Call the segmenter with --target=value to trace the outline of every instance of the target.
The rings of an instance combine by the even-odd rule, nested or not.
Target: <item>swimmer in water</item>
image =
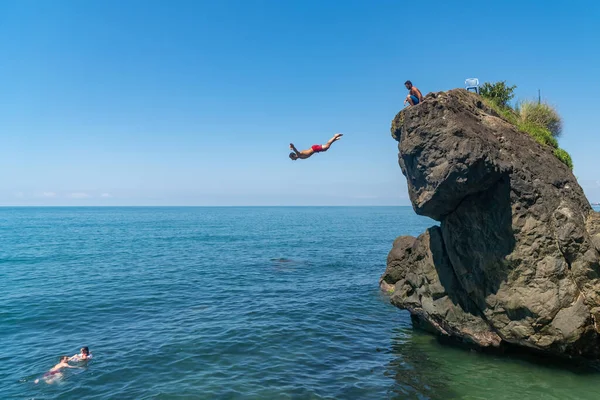
[[[63,375],[62,373],[63,369],[68,368],[78,368],[68,364],[69,356],[61,356],[58,363],[47,372],[43,376],[44,381],[49,384],[53,383],[58,380],[62,379]],[[36,379],[34,382],[35,384],[39,383],[40,379]]]
[[[89,351],[89,347],[82,347],[79,354],[74,355],[67,360],[70,361],[76,361],[74,362],[82,361],[86,361],[92,358],[92,356]]]

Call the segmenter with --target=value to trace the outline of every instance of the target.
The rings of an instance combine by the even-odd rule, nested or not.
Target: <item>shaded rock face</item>
[[[391,303],[411,311],[412,319],[425,328],[483,347],[496,346],[508,343],[554,354],[600,358],[600,217],[592,209],[570,170],[545,147],[500,118],[483,104],[477,95],[459,89],[427,95],[423,103],[401,111],[392,122],[392,136],[399,141],[399,165],[407,179],[410,198],[416,212],[439,221],[441,226],[431,228],[417,238],[401,237],[395,241],[380,285],[393,291]]]

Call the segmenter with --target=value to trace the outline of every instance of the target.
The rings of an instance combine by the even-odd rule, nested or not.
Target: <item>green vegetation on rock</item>
[[[556,149],[558,148],[558,143],[555,137],[553,137],[550,131],[545,128],[538,125],[527,122],[520,121],[515,125],[522,131],[527,133],[535,139],[539,143],[550,146]]]
[[[548,104],[529,101],[524,101],[519,104],[518,111],[522,121],[525,123],[536,125],[546,128],[555,137],[559,137],[562,132],[562,119],[554,108]]]
[[[508,103],[514,96],[513,92],[516,86],[509,86],[503,81],[494,83],[484,83],[481,88],[480,93],[483,98],[486,105],[496,112],[501,118],[514,125],[521,131],[528,134],[532,137],[539,143],[553,148],[553,154],[566,165],[571,169],[573,168],[572,160],[569,154],[563,149],[559,148],[558,143],[556,138],[562,133],[562,119],[555,109],[551,106],[545,103],[540,103],[528,101],[521,102],[516,108],[512,108]]]
[[[482,96],[492,101],[501,107],[509,107],[509,102],[514,96],[514,90],[517,86],[516,85],[510,86],[506,85],[505,80],[500,82],[490,83],[491,82],[486,82],[480,87],[479,91]]]
[[[571,157],[568,152],[567,152],[563,149],[559,148],[555,148],[557,149],[554,149],[554,155],[571,169],[573,168],[573,165]]]
[[[483,97],[485,104],[499,115],[500,117],[514,125],[518,125],[519,116],[516,111],[509,107],[504,107],[500,106],[494,101],[488,98]]]

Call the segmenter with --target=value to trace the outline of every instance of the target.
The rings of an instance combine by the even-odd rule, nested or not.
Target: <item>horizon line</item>
[[[126,207],[134,208],[139,207],[170,208],[175,207],[186,208],[199,208],[203,207],[206,208],[229,207],[413,207],[410,205],[395,205],[391,204],[389,205],[0,205],[0,208],[103,208]]]

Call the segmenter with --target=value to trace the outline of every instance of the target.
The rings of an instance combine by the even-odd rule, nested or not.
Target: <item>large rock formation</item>
[[[428,95],[423,103],[401,111],[392,122],[392,136],[399,141],[399,165],[407,179],[410,199],[417,214],[428,216],[441,222],[416,238],[404,236],[397,239],[389,255],[387,269],[381,279],[381,287],[393,293],[390,300],[397,306],[409,310],[415,322],[442,335],[447,335],[478,346],[495,347],[508,343],[554,354],[600,358],[600,216],[594,212],[569,168],[554,156],[551,149],[539,144],[489,109],[477,95],[458,89]]]

